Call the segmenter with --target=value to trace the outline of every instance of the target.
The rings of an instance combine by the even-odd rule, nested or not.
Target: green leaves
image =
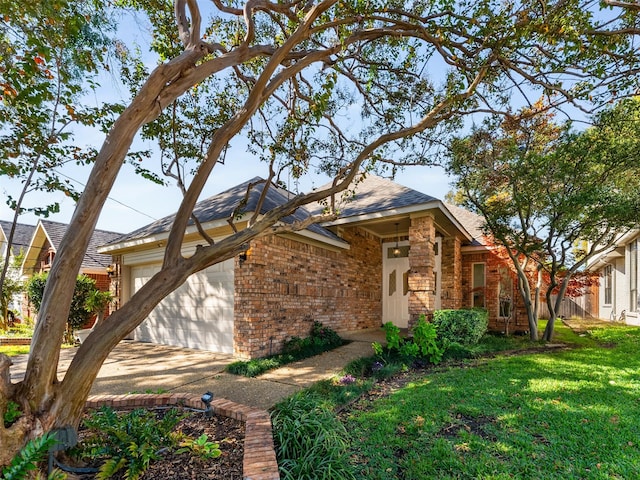
[[[39,215],[46,215],[56,211],[56,204],[28,206],[27,193],[37,190],[49,192],[60,191],[75,199],[79,195],[69,181],[61,178],[56,169],[68,163],[86,163],[92,160],[94,149],[74,145],[71,125],[93,125],[101,118],[110,114],[109,108],[86,108],[80,103],[82,95],[95,86],[95,78],[110,47],[110,41],[107,36],[113,30],[113,24],[103,11],[101,2],[72,2],[65,0],[50,2],[30,2],[28,6],[9,0],[1,0],[0,7],[4,16],[0,19],[0,157],[3,158],[0,174],[8,176],[10,180],[23,185],[21,195],[8,205],[19,212],[31,211]]]

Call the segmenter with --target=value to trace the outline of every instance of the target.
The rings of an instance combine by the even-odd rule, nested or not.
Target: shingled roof
[[[206,223],[230,218],[243,200],[249,185],[256,184],[251,190],[245,205],[241,208],[241,212],[251,213],[255,211],[264,186],[264,180],[258,176],[211,197],[197,203],[193,213],[201,223]],[[175,215],[170,215],[116,239],[111,244],[121,243],[133,240],[141,239],[155,235],[169,232],[173,223]],[[293,194],[272,185],[268,190],[259,214],[263,214],[285,203]],[[293,215],[283,218],[282,222],[289,223],[306,219],[312,213],[307,209],[301,206]],[[306,229],[329,239],[341,241],[334,233],[318,225],[311,225]],[[193,225],[193,220],[189,220],[189,225]]]
[[[485,221],[483,217],[475,213],[458,206],[452,204],[446,203],[445,206],[448,209],[473,237],[472,244],[474,246],[485,245],[487,243],[483,228]]]
[[[11,252],[13,255],[17,255],[21,250],[26,251],[36,227],[32,225],[17,223],[12,241]],[[8,221],[0,220],[0,229],[3,230],[5,238],[8,239],[12,226],[12,222]]]
[[[99,230],[96,229],[91,237],[88,248],[82,263],[82,268],[105,268],[113,262],[110,255],[101,254],[97,252],[98,247],[111,242],[122,235],[121,233]],[[53,248],[57,251],[64,235],[68,228],[67,224],[45,220],[40,221]]]
[[[343,194],[338,194],[340,215],[341,218],[358,216],[397,209],[405,207],[427,204],[439,200],[436,198],[375,175],[367,175],[359,178],[353,186]],[[319,205],[314,208],[319,210],[323,207]],[[320,188],[328,188],[329,184]]]

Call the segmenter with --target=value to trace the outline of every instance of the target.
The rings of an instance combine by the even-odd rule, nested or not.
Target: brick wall
[[[434,293],[435,283],[434,273],[435,259],[434,251],[435,231],[433,215],[424,216],[411,218],[411,224],[409,230],[409,239],[411,247],[409,253],[410,272],[408,281],[409,285],[409,329],[415,324],[421,314],[432,313],[435,305],[435,297]]]
[[[245,261],[237,259],[235,271],[235,326],[234,331],[235,355],[245,358],[255,358],[279,352],[285,340],[293,336],[304,337],[309,334],[313,321],[318,321],[340,332],[375,327],[381,325],[381,292],[382,258],[380,239],[355,226],[343,229],[342,236],[351,246],[351,250],[335,251],[278,236],[271,236],[254,241]]]
[[[500,268],[506,265],[508,261],[491,252],[476,252],[463,255],[462,270],[462,307],[472,307],[472,267],[474,263],[485,263],[485,305],[489,314],[489,330],[499,332],[505,332],[505,324],[503,319],[499,318],[499,301],[498,294],[501,275]],[[528,321],[522,300],[517,288],[517,278],[515,273],[511,272],[512,289],[514,301],[514,313],[509,325],[509,333],[529,331]]]
[[[461,242],[459,238],[455,237],[443,238],[442,244],[441,261],[441,305],[443,309],[457,309],[462,307],[462,265]]]

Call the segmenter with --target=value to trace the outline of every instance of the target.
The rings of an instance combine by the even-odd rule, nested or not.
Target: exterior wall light
[[[396,235],[396,244],[394,249],[393,252],[394,257],[398,257],[400,254],[399,244],[398,227],[399,223],[397,222],[395,223]]]
[[[106,268],[106,272],[109,277],[112,277],[115,273],[115,269],[113,265],[108,265]]]

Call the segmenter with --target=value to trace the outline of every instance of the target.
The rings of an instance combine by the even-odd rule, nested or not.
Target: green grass
[[[0,346],[0,354],[4,354],[10,357],[23,354],[28,354],[30,350],[30,345],[7,345],[5,346]]]
[[[498,357],[467,362],[464,368],[453,367],[435,372],[413,374],[410,383],[387,397],[362,405],[351,411],[345,423],[351,442],[350,456],[357,469],[357,478],[368,479],[540,479],[617,479],[640,478],[640,417],[637,413],[640,403],[640,355],[636,346],[640,343],[640,329],[627,327],[596,329],[587,337],[580,337],[559,323],[554,342],[569,342],[582,347],[565,351]]]

